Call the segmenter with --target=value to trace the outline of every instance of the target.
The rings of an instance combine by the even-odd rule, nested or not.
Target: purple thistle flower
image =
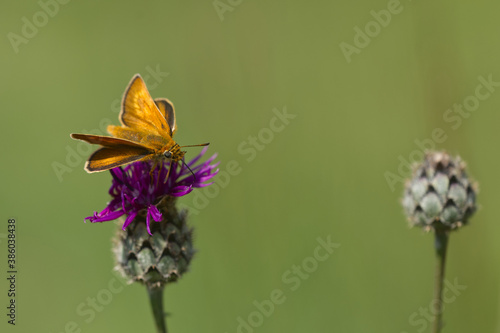
[[[165,183],[169,167],[169,162],[163,162],[161,169],[157,166],[150,177],[150,171],[154,162],[136,162],[128,165],[123,168],[119,167],[110,170],[113,177],[112,184],[109,190],[112,199],[101,212],[94,212],[93,216],[84,218],[93,223],[115,220],[123,215],[127,215],[122,228],[124,231],[139,213],[145,211],[147,231],[151,236],[150,223],[152,218],[155,222],[159,222],[164,218],[156,206],[165,196],[180,197],[190,193],[193,189],[207,186],[213,183],[206,183],[218,173],[218,163],[210,164],[218,156],[215,154],[203,163],[195,165],[206,152],[209,147],[205,147],[200,153],[186,165],[182,163],[172,163],[172,169]]]

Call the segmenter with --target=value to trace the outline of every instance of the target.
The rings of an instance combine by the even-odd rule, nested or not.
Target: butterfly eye
[[[172,153],[169,151],[165,151],[163,155],[167,158],[171,158],[172,157]]]

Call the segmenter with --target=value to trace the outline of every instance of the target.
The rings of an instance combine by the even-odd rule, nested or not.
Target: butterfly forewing
[[[122,124],[131,128],[158,135],[170,137],[170,130],[165,118],[159,110],[150,95],[143,80],[139,75],[135,75],[131,81],[124,95],[120,117]]]
[[[113,148],[107,147],[100,148],[91,155],[85,166],[85,169],[88,173],[108,170],[122,165],[141,160],[146,159],[151,155],[148,149],[129,146],[118,146]]]
[[[108,147],[114,147],[120,145],[137,146],[135,147],[146,148],[138,142],[134,142],[130,140],[126,139],[95,135],[83,134],[76,134],[71,134],[71,138],[84,141],[93,144],[97,144]]]
[[[144,159],[155,153],[154,149],[152,149],[139,143],[124,139],[104,136],[80,134],[71,134],[72,138],[84,141],[93,144],[98,144],[104,147],[99,149],[90,156],[86,164],[85,169],[89,172],[104,171],[125,164]]]

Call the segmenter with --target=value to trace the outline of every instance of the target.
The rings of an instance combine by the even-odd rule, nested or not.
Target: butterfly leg
[[[154,159],[151,169],[149,173],[150,177],[150,185],[153,185],[153,173],[156,167],[157,167],[158,161],[157,159]]]
[[[173,166],[173,162],[172,158],[169,158],[169,164],[167,173],[166,177],[164,181],[164,184],[166,184],[168,180],[170,172]]]
[[[156,185],[158,188],[159,184],[159,180],[161,175],[161,171],[163,167],[163,161],[159,159],[155,160],[156,162],[159,166],[158,172],[158,176],[156,181]]]

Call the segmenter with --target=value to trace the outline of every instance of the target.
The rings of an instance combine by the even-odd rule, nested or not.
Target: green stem
[[[147,286],[149,296],[154,318],[156,327],[158,333],[167,333],[167,328],[165,318],[165,313],[163,307],[163,287],[157,287]]]
[[[437,229],[435,236],[435,246],[437,258],[436,267],[435,278],[435,282],[434,297],[435,307],[433,333],[437,333],[441,332],[442,325],[442,321],[443,303],[442,297],[444,281],[445,268],[446,254],[449,236],[448,232],[444,230]]]

